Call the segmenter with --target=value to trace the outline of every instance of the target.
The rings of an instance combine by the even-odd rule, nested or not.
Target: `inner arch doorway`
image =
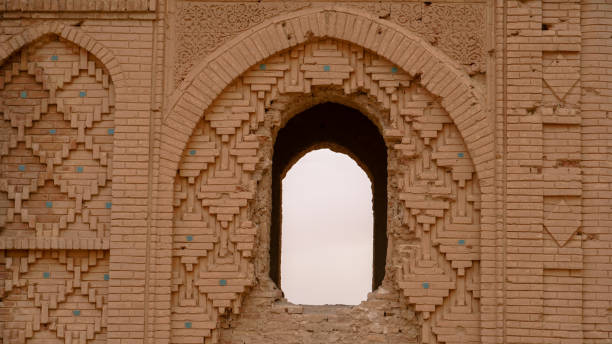
[[[272,178],[272,219],[270,249],[270,278],[281,287],[281,267],[282,209],[282,180],[292,165],[308,152],[320,148],[329,148],[335,151],[347,154],[353,158],[368,175],[372,183],[373,207],[373,262],[372,287],[374,291],[384,280],[387,249],[387,150],[384,140],[377,127],[359,111],[346,106],[334,103],[324,103],[315,106],[293,117],[279,132],[274,147]]]

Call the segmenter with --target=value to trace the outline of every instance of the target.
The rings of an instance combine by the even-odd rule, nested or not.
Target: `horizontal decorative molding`
[[[45,12],[52,11],[71,11],[78,12],[91,11],[122,12],[147,11],[155,11],[155,1],[151,0],[97,0],[93,1],[85,0],[55,0],[51,1],[21,0],[0,0],[0,12],[7,11]]]

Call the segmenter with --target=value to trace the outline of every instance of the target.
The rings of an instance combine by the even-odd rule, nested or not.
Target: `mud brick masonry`
[[[281,343],[612,343],[612,3],[608,0],[525,0],[355,1],[57,0],[0,0],[0,337],[3,344]],[[311,306],[290,304],[283,297],[279,269],[279,177],[304,151],[326,144],[345,150],[366,167],[375,185],[374,290],[359,306]],[[316,128],[318,121],[330,121],[329,143]],[[383,154],[361,149],[377,139],[382,142]],[[279,144],[285,127],[300,132]],[[355,133],[355,147],[341,144],[348,133]],[[369,125],[375,136],[361,136]]]

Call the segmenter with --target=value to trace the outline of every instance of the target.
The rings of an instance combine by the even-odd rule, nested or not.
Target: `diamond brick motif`
[[[546,84],[561,101],[563,100],[568,93],[578,81],[580,76],[579,71],[579,60],[572,60],[563,54],[559,53],[553,59],[551,54],[548,58],[545,56],[543,60],[543,79]]]
[[[574,235],[581,224],[580,215],[580,208],[577,206],[571,206],[567,204],[565,200],[561,200],[555,208],[545,216],[544,227],[546,230],[560,247],[563,247]]]

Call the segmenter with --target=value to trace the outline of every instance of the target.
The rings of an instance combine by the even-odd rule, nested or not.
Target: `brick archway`
[[[78,28],[70,26],[57,22],[47,22],[29,27],[17,34],[16,34],[4,42],[0,43],[0,65],[4,60],[23,47],[31,43],[48,34],[54,34],[88,51],[102,62],[107,69],[116,87],[121,88],[124,83],[124,77],[119,63],[112,52],[92,37]]]
[[[427,90],[441,99],[441,103],[459,129],[474,160],[481,182],[492,186],[494,150],[493,146],[494,130],[488,123],[484,107],[484,97],[472,84],[470,79],[451,59],[419,37],[403,28],[360,11],[333,6],[295,12],[272,19],[242,34],[209,56],[192,70],[171,97],[162,126],[161,158],[164,162],[160,171],[160,183],[169,183],[174,176],[182,152],[190,135],[206,109],[224,88],[250,67],[268,57],[313,38],[328,37],[353,43],[372,51],[394,63],[413,76],[420,76],[421,83]]]
[[[438,100],[441,106],[449,115],[466,145],[466,149],[474,164],[483,198],[492,193],[494,152],[493,141],[493,129],[488,124],[483,104],[483,96],[477,92],[467,75],[459,70],[455,63],[419,38],[401,28],[355,11],[328,7],[320,9],[307,10],[273,19],[243,34],[210,56],[191,72],[170,100],[162,125],[160,155],[160,168],[157,213],[157,224],[163,233],[160,237],[157,256],[165,261],[172,253],[167,243],[172,243],[174,189],[173,185],[180,161],[185,154],[197,156],[196,149],[186,148],[194,130],[211,104],[237,79],[260,62],[285,50],[318,38],[331,38],[365,48],[397,66],[409,75]],[[195,238],[183,230],[179,232],[182,247],[188,247]],[[159,274],[160,296],[168,288],[168,279]],[[173,328],[183,320],[185,329],[191,329],[192,322],[180,317],[172,320]],[[487,209],[492,209],[493,205],[483,205],[482,225],[486,223],[485,216]],[[161,301],[158,306],[166,310],[170,305],[169,299]],[[159,324],[169,324],[170,317],[157,318]],[[198,127],[197,131],[203,135],[210,127]],[[398,135],[391,130],[384,133],[387,138]],[[228,282],[221,278],[218,286],[225,286]],[[231,307],[219,302],[219,310]],[[430,314],[431,308],[416,309]],[[429,289],[429,283],[423,282],[422,288]],[[464,245],[465,240],[459,240],[459,245]],[[245,230],[251,231],[251,222]],[[197,178],[186,174],[181,177]],[[215,315],[209,321],[217,321]],[[172,270],[169,265],[164,271]],[[414,282],[420,289],[421,284]],[[216,219],[221,222],[228,220]]]

